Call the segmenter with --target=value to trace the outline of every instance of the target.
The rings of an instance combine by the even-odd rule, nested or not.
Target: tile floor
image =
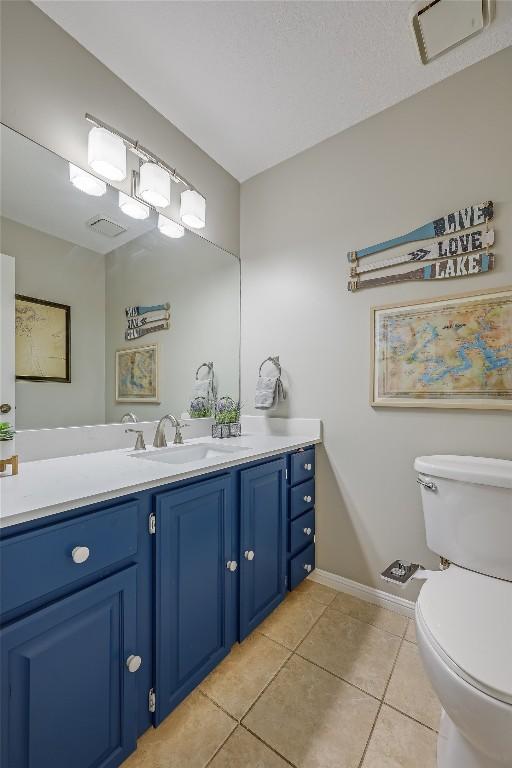
[[[308,580],[295,590],[257,630],[240,645],[235,646],[230,654],[157,730],[151,729],[139,740],[137,752],[123,764],[123,768],[297,768],[435,768],[440,705],[425,676],[417,650],[413,621]]]

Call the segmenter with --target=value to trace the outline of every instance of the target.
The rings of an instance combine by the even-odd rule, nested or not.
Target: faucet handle
[[[131,428],[125,429],[125,433],[132,432],[137,434],[137,437],[135,445],[134,450],[146,450],[146,447],[144,439],[144,435],[143,430],[138,430]]]

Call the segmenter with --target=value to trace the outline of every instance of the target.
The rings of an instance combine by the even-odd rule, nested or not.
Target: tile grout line
[[[439,734],[439,730],[432,727],[426,724],[420,720],[405,712],[401,710],[397,707],[387,702],[382,701],[385,705],[399,714],[405,717],[423,727],[431,731],[437,735]]]
[[[384,700],[393,674],[405,639],[405,634],[407,630],[407,624],[403,636],[402,636],[394,662],[387,682],[382,695],[378,709],[361,757],[358,768],[363,768],[363,764],[372,738],[373,736],[378,719],[384,704]]]

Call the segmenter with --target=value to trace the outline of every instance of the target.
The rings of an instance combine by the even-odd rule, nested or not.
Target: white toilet
[[[438,768],[512,768],[512,461],[470,457],[439,455],[418,457],[414,463],[421,489],[428,547],[451,563],[445,570],[428,573],[416,604],[416,627],[419,650],[429,678],[443,708],[438,744]]]

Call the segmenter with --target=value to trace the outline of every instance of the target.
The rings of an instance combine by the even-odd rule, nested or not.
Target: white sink
[[[238,446],[203,444],[199,443],[192,445],[179,445],[166,448],[147,451],[140,451],[129,454],[131,457],[144,460],[172,464],[181,464],[199,461],[205,459],[227,458],[232,454],[239,453],[243,453],[251,449]]]

